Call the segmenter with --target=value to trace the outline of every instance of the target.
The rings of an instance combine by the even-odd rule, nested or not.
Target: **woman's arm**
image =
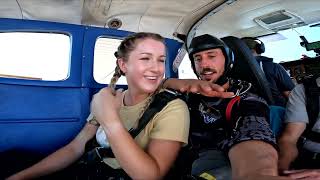
[[[14,180],[31,179],[49,174],[55,172],[64,168],[68,166],[74,162],[84,153],[84,149],[86,142],[94,136],[97,129],[97,127],[88,123],[86,124],[79,134],[77,135],[75,139],[65,146],[61,148],[55,152],[51,154],[39,162],[30,167],[15,174],[7,178],[7,180]]]
[[[174,161],[182,145],[181,142],[166,140],[152,139],[148,145],[146,153],[141,147],[140,148],[131,136],[126,129],[121,126],[114,126],[107,132],[108,139],[114,154],[121,166],[132,179],[160,179],[167,173]]]
[[[124,169],[129,176],[133,179],[161,179],[168,171],[176,157],[178,152],[181,147],[183,142],[186,143],[187,141],[189,126],[189,116],[188,109],[185,103],[180,100],[178,104],[180,104],[173,107],[168,104],[161,112],[162,115],[157,116],[157,122],[154,126],[150,136],[151,140],[149,142],[146,149],[141,148],[132,137],[123,125],[119,115],[119,110],[122,99],[122,93],[118,91],[116,92],[116,96],[113,96],[109,88],[104,88],[93,99],[91,108],[93,113],[105,132],[113,152],[122,169]],[[164,135],[168,130],[172,133],[172,128],[175,128],[174,135],[165,138]],[[181,126],[177,128],[172,122],[174,119]],[[176,132],[178,132],[179,137],[175,138]],[[179,128],[182,129],[179,133]]]

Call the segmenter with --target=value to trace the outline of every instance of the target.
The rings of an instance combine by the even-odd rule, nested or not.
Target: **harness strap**
[[[227,122],[231,122],[231,115],[232,109],[235,103],[237,103],[238,106],[241,98],[239,97],[241,96],[235,96],[234,98],[230,100],[227,106],[226,111],[226,120]]]
[[[159,112],[171,101],[175,99],[179,98],[180,94],[170,90],[164,89],[166,90],[157,94],[156,94],[153,100],[148,107],[139,120],[139,122],[137,128],[129,130],[130,135],[134,138],[142,131],[149,122],[155,115],[155,114]],[[95,146],[94,153],[96,153],[98,157],[102,159],[106,157],[114,158],[114,155],[111,149],[112,148],[96,147]]]
[[[178,98],[178,94],[172,91],[165,89],[166,90],[162,92],[156,95],[155,95],[154,99],[149,106],[140,119],[138,125],[138,127],[129,131],[132,137],[136,137],[144,128],[148,123],[154,116],[155,114],[159,112],[171,101],[177,98]]]

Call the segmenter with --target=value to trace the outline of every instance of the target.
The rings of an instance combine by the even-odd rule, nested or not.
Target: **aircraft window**
[[[116,66],[116,59],[114,55],[114,53],[117,49],[122,40],[102,37],[97,39],[95,46],[94,53],[94,60],[93,75],[96,82],[104,84],[109,84],[112,77],[114,73],[114,70]],[[118,84],[126,85],[127,84],[126,80],[124,76],[121,76],[117,83]]]
[[[188,55],[187,52],[183,59],[180,65],[179,66],[178,71],[178,75],[180,79],[197,79],[197,78],[192,69],[190,60]]]
[[[64,34],[19,32],[4,32],[0,34],[0,47],[1,51],[0,56],[0,77],[22,79],[56,81],[67,79],[69,73],[70,57],[70,37]]]
[[[274,58],[274,62],[283,62],[297,60],[301,59],[305,55],[309,57],[315,57],[316,53],[313,51],[308,51],[300,45],[301,39],[299,36],[305,36],[309,43],[315,42],[320,40],[319,33],[320,35],[320,27],[314,27],[305,26],[296,28],[280,31],[276,34],[258,38],[264,42],[266,50],[262,55]]]

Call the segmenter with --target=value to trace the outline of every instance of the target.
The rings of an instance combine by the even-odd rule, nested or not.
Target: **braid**
[[[118,62],[114,71],[113,77],[111,79],[109,86],[111,89],[113,94],[115,94],[116,90],[116,83],[120,77],[121,77],[122,73],[118,65]]]

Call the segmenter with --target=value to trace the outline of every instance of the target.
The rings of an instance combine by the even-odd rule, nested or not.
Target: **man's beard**
[[[213,82],[217,81],[215,80],[217,79],[212,79],[212,75],[218,72],[217,71],[217,70],[213,68],[203,68],[200,72],[200,77],[203,77],[200,79]],[[207,74],[205,73],[209,73],[208,72],[212,74]],[[210,76],[207,78],[205,77]]]

